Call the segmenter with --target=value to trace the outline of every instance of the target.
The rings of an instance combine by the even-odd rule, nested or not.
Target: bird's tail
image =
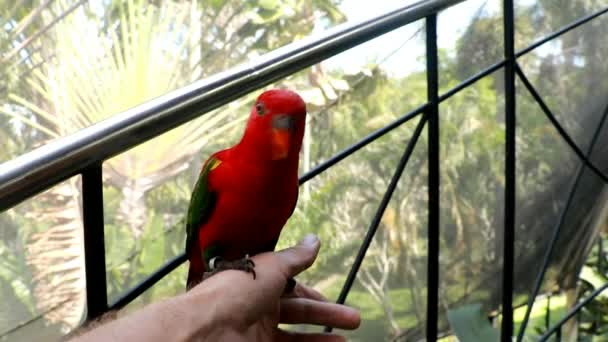
[[[205,271],[204,263],[201,256],[200,250],[198,246],[194,246],[190,252],[188,257],[190,262],[187,279],[186,287],[186,291],[188,291],[192,288],[197,285],[203,280],[203,276]]]
[[[186,287],[186,291],[188,291],[200,283],[203,279],[203,272],[199,272],[196,270],[191,266],[189,268]]]

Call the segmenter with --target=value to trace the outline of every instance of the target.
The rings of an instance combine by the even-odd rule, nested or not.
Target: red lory
[[[305,126],[306,108],[305,103],[299,95],[289,90],[276,89],[263,92],[257,99],[251,110],[245,131],[239,143],[232,147],[212,154],[204,164],[192,193],[186,221],[187,230],[186,253],[190,263],[187,281],[187,290],[202,281],[204,276],[228,269],[236,269],[252,273],[255,279],[255,266],[248,256],[274,250],[283,226],[294,211],[298,196],[298,171],[299,157]]]

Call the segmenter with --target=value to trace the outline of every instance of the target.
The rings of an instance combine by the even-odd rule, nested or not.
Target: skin
[[[288,278],[295,276],[311,266],[318,254],[320,243],[314,235],[309,235],[297,245],[282,251],[257,255],[253,258],[258,267],[256,280],[244,272],[231,270],[225,271],[205,280],[204,284],[194,287],[191,291],[159,303],[153,304],[137,312],[98,327],[76,338],[75,341],[91,342],[96,341],[233,341],[309,341],[316,342],[345,341],[344,337],[334,334],[288,332],[279,328],[278,323],[326,325],[341,329],[356,329],[360,323],[360,316],[357,310],[341,305],[326,302],[320,294],[311,288],[297,284],[293,292],[286,295],[284,291]]]

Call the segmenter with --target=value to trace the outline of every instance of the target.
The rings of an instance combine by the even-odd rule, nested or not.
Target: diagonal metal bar
[[[86,288],[87,308],[87,319],[91,320],[100,316],[107,310],[106,269],[104,239],[104,226],[103,215],[104,209],[103,200],[102,165],[98,164],[83,171],[82,176],[82,194],[83,216]]]
[[[530,93],[546,115],[561,136],[577,155],[584,163],[588,167],[600,178],[606,183],[608,183],[608,177],[593,163],[589,160],[561,125],[551,111],[529,80],[525,75],[518,64],[516,64],[516,72]]]
[[[532,293],[528,299],[527,309],[518,333],[517,340],[519,342],[523,341],[524,334],[528,323],[532,308],[540,290],[541,285],[553,254],[555,245],[558,239],[566,217],[572,203],[575,194],[585,169],[584,165],[581,161],[581,165],[578,168],[575,180],[570,188],[568,197],[564,208],[561,213],[544,256],[541,271],[536,277]],[[592,153],[600,135],[602,129],[608,116],[608,105],[604,111],[598,126],[593,135],[590,145],[587,149],[585,156],[588,159]]]
[[[303,184],[367,145],[408,121],[424,112],[429,107],[427,103],[402,116],[389,124],[371,133],[366,137],[341,151],[337,153],[324,162],[318,165],[299,178],[299,185]],[[123,294],[120,300],[110,306],[110,310],[116,310],[126,305],[166,275],[185,261],[185,255],[182,253],[161,267],[140,283]],[[440,102],[447,99],[456,94],[467,86],[492,73],[504,65],[504,61],[491,66],[461,83],[451,90],[439,97],[438,101]]]
[[[427,120],[426,112],[419,121],[411,138],[408,143],[391,179],[386,191],[369,226],[365,237],[360,247],[338,298],[336,302],[340,304],[344,303],[352,286],[369,247],[378,228],[383,215],[387,207],[410,157],[422,132],[424,126]],[[332,327],[326,327],[325,332],[332,332]]]
[[[402,116],[396,120],[372,133],[356,143],[336,154],[323,163],[317,166],[304,175],[299,180],[299,185],[303,184],[355,152],[406,122],[423,113],[427,105],[425,104]],[[186,260],[185,253],[181,254],[172,259],[138,284],[122,295],[114,304],[110,305],[110,310],[117,310],[122,308],[148,289]]]
[[[557,331],[559,334],[559,330],[562,326],[564,324],[581,310],[585,306],[594,299],[605,290],[608,288],[608,284],[604,284],[604,285],[596,290],[588,297],[584,300],[580,302],[573,308],[559,321],[550,329],[546,332],[540,337],[539,342],[543,342],[548,340],[551,336],[551,335]]]
[[[496,63],[466,79],[459,84],[454,87],[438,97],[439,104],[444,101],[455,95],[462,90],[467,87],[473,84],[482,78],[496,71],[505,65],[506,61],[502,59],[502,61]]]
[[[300,185],[304,183],[350,155],[394,129],[424,112],[427,107],[427,103],[404,115],[386,126],[370,134],[360,141],[354,144],[333,156],[325,162],[319,165],[304,175],[299,179]],[[117,310],[125,306],[161,279],[180,265],[186,260],[185,253],[181,254],[172,259],[138,284],[126,292],[114,303],[110,306],[109,310]]]
[[[518,332],[517,342],[522,342],[525,333],[532,309],[541,286],[550,260],[552,256],[555,244],[558,238],[567,213],[572,203],[577,188],[585,169],[582,163],[578,167],[575,179],[570,188],[568,197],[564,208],[561,212],[558,222],[555,227],[548,247],[544,255],[541,271],[537,275],[532,292],[528,299],[525,315]]]
[[[387,125],[371,133],[362,139],[348,147],[337,153],[322,163],[316,166],[300,177],[299,184],[301,185],[323,172],[330,167],[334,165],[382,136],[412,119],[425,111],[428,104],[425,104],[404,115]]]
[[[426,50],[427,72],[427,97],[429,104],[428,117],[429,121],[428,132],[428,243],[427,264],[427,302],[426,335],[426,341],[436,341],[438,330],[438,301],[439,279],[439,252],[440,198],[440,181],[439,146],[440,142],[439,129],[438,74],[437,29],[437,14],[426,17]]]
[[[540,46],[570,31],[600,16],[608,12],[608,7],[605,7],[604,9],[581,18],[559,29],[553,33],[533,43],[529,46],[521,50],[516,53],[516,57],[518,58],[530,52]]]
[[[151,287],[166,275],[182,264],[186,259],[185,253],[182,253],[166,263],[157,271],[153,273],[143,280],[137,285],[126,293],[115,302],[109,306],[109,310],[119,310],[128,304]]]
[[[503,260],[502,298],[503,316],[501,330],[501,342],[512,342],[513,328],[513,305],[512,301],[513,295],[514,251],[515,230],[516,182],[516,112],[515,75],[514,34],[514,5],[513,0],[504,0],[503,7],[504,40],[505,70],[505,132],[506,136],[505,147],[505,187],[504,220]]]

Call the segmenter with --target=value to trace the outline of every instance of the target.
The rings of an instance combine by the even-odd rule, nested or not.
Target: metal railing
[[[606,182],[608,178],[589,160],[589,153],[583,153],[562,127],[530,83],[517,63],[517,59],[545,43],[608,12],[608,8],[578,20],[516,53],[514,46],[514,0],[504,0],[504,59],[479,72],[443,94],[438,91],[437,12],[465,0],[426,0],[358,23],[341,25],[319,36],[291,44],[268,54],[250,64],[237,67],[168,94],[129,110],[0,165],[0,211],[6,210],[72,176],[82,174],[85,253],[85,268],[95,272],[86,272],[88,318],[92,319],[109,310],[122,308],[186,260],[185,255],[181,254],[168,262],[112,304],[107,299],[104,238],[102,175],[102,162],[114,156],[248,93],[353,47],[418,20],[426,19],[427,103],[372,133],[315,167],[300,178],[301,185],[368,144],[411,119],[423,114],[404,152],[370,225],[337,301],[344,303],[394,190],[425,125],[428,124],[428,244],[426,337],[428,341],[436,341],[438,334],[439,239],[439,187],[440,183],[439,136],[439,104],[484,77],[503,68],[505,77],[506,143],[505,147],[504,254],[501,341],[511,341],[513,333],[513,296],[515,193],[515,78],[519,77],[559,133],[580,158],[581,162]],[[540,288],[563,218],[561,217],[544,259],[543,269],[536,280],[524,321],[518,335],[518,342],[522,339],[532,306]],[[594,135],[593,146],[599,131],[600,124]],[[547,337],[557,328],[547,331]],[[606,119],[607,108],[601,121]]]

